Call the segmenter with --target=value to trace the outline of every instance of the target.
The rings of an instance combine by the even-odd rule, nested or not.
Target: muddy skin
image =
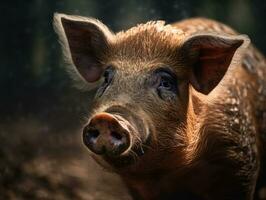
[[[80,88],[86,90],[98,87],[91,113],[86,124],[84,124],[83,141],[92,156],[101,166],[120,175],[134,199],[143,200],[178,199],[227,200],[253,200],[256,182],[260,187],[263,183],[265,163],[266,125],[266,64],[264,56],[252,45],[247,35],[241,35],[229,27],[216,21],[200,18],[189,19],[170,25],[165,25],[163,21],[149,22],[114,34],[103,24],[96,19],[60,14],[55,14],[54,21],[55,29],[59,36],[70,74]]]

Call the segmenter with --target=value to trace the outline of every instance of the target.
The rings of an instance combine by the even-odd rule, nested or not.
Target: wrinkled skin
[[[97,20],[58,14],[55,17],[55,27],[63,45],[65,54],[75,78],[82,81],[87,86],[98,87],[89,121],[84,126],[84,142],[91,151],[92,157],[102,166],[121,175],[134,199],[196,199],[252,199],[261,163],[261,147],[264,141],[266,118],[266,67],[264,57],[250,45],[247,36],[238,35],[230,28],[220,23],[205,19],[191,19],[167,27],[161,22],[152,22],[115,34]],[[122,143],[126,148],[118,148],[118,143]],[[90,133],[94,134],[92,140],[87,138]],[[110,139],[115,130],[115,138]]]

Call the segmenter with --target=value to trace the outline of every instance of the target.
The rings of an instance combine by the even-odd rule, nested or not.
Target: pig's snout
[[[90,121],[83,131],[83,139],[84,143],[90,150],[96,154],[100,154],[110,156],[118,156],[124,153],[130,146],[130,132],[128,128],[127,123],[122,117],[118,117],[114,115],[107,113],[101,113],[94,116]]]

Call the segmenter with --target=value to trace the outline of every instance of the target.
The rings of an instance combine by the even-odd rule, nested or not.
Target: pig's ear
[[[99,81],[104,70],[105,66],[103,65],[103,61],[107,54],[110,46],[113,35],[105,25],[95,19],[82,17],[78,16],[72,16],[61,14],[54,14],[54,26],[56,31],[58,35],[63,48],[64,54],[66,61],[69,65],[70,73],[74,79],[80,82],[81,80],[86,83],[85,86],[89,86],[89,88],[95,87]]]
[[[237,50],[240,46],[245,47],[249,44],[249,40],[247,36],[243,35],[237,36],[224,36],[208,34],[202,34],[191,36],[185,40],[180,52],[181,52],[182,56],[191,68],[189,75],[190,82],[195,89],[200,92],[204,94],[208,94],[214,89],[224,76],[230,65]]]

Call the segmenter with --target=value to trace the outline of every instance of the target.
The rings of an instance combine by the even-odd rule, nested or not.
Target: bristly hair
[[[118,32],[115,36],[116,36],[115,48],[117,52],[118,57],[123,59],[125,57],[137,60],[150,60],[164,58],[169,58],[175,55],[176,48],[183,40],[185,34],[182,30],[177,28],[170,25],[165,25],[165,21],[150,21],[144,24],[140,24],[125,31]]]

